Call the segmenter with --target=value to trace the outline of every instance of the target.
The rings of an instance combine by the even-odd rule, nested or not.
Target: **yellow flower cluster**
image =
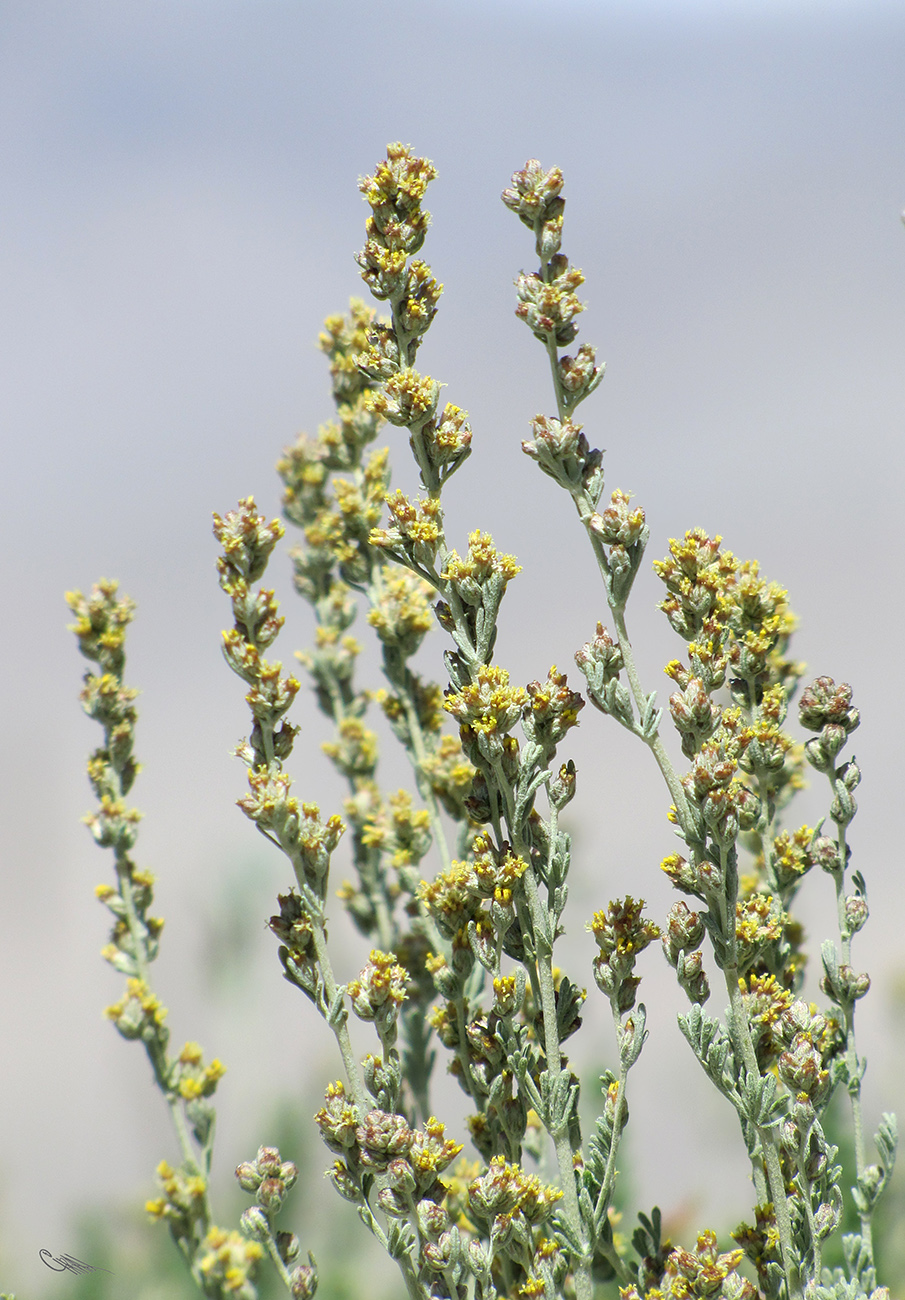
[[[463,561],[454,550],[450,553],[442,577],[449,581],[460,590],[472,591],[471,583],[478,587],[484,586],[495,574],[507,583],[521,571],[515,556],[497,551],[493,544],[492,535],[475,529],[469,536],[469,548],[467,556]]]
[[[259,1262],[264,1256],[264,1246],[234,1230],[229,1232],[213,1226],[207,1234],[202,1245],[203,1252],[198,1267],[206,1282],[215,1286],[219,1283],[227,1294],[236,1296],[239,1300],[258,1294],[249,1286]]]
[[[429,603],[431,587],[411,571],[388,565],[382,567],[375,601],[368,613],[368,622],[373,627],[384,644],[400,648],[407,658],[416,651],[424,636],[435,623]]]
[[[226,1073],[226,1068],[217,1057],[204,1067],[202,1050],[197,1043],[187,1042],[177,1059],[176,1076],[179,1095],[186,1101],[193,1101],[201,1097],[211,1097],[215,1091],[218,1081]]]
[[[128,1039],[143,1037],[150,1031],[156,1038],[168,1013],[159,1000],[149,989],[145,981],[141,979],[133,978],[127,981],[125,995],[117,1002],[105,1008],[103,1016],[113,1021],[121,1034]]]
[[[509,732],[518,720],[529,698],[525,688],[509,686],[509,672],[493,664],[480,666],[476,673],[476,680],[466,685],[459,691],[448,695],[443,707],[456,718],[463,730],[484,735],[501,736]]]

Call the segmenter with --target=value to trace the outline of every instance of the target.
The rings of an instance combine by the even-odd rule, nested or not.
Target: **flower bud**
[[[812,738],[805,743],[805,754],[808,761],[815,770],[822,773],[829,771],[833,763],[833,756],[827,753],[821,738]]]
[[[266,1240],[270,1233],[269,1223],[266,1215],[262,1209],[257,1206],[252,1206],[245,1210],[240,1219],[240,1226],[244,1234],[253,1240],[262,1241]]]
[[[838,872],[841,865],[839,852],[836,842],[827,836],[819,836],[814,840],[809,849],[809,857],[814,865],[819,865],[821,869],[831,874]]]
[[[842,1208],[841,1197],[836,1205],[826,1202],[820,1205],[815,1215],[815,1224],[818,1241],[822,1241],[831,1236],[836,1229],[841,1219]]]
[[[849,788],[843,780],[834,781],[835,795],[830,805],[829,814],[833,821],[840,827],[845,827],[851,822],[856,814],[858,805]]]
[[[804,689],[799,704],[799,716],[801,724],[809,730],[820,731],[829,725],[838,726],[847,734],[858,727],[860,720],[859,712],[851,707],[852,689],[848,684],[842,683],[837,688],[832,677],[821,676]]]
[[[699,945],[704,935],[704,926],[699,913],[692,911],[685,902],[680,900],[673,905],[668,914],[667,930],[662,940],[664,951],[671,965],[675,965],[679,954],[683,950],[690,951]]]
[[[270,1213],[275,1213],[281,1207],[285,1194],[285,1189],[281,1180],[277,1177],[266,1177],[257,1192],[258,1203]]]
[[[276,1234],[275,1241],[280,1258],[287,1264],[291,1264],[297,1259],[300,1252],[300,1242],[295,1233],[288,1231],[282,1231]]]
[[[377,1203],[382,1212],[392,1218],[405,1218],[409,1208],[406,1197],[389,1187],[382,1187],[377,1195]]]
[[[826,1171],[827,1159],[825,1144],[821,1139],[817,1132],[812,1132],[807,1157],[804,1164],[804,1172],[809,1181],[814,1182]]]
[[[493,1012],[500,1017],[512,1016],[518,1008],[518,996],[517,977],[513,975],[493,979],[494,1003]]]
[[[340,1195],[346,1200],[354,1204],[360,1204],[362,1200],[362,1192],[358,1181],[343,1161],[339,1160],[334,1163],[333,1168],[327,1171],[327,1175]]]
[[[678,981],[692,1003],[702,1005],[709,999],[711,991],[707,975],[703,968],[703,953],[699,950],[692,953],[684,953],[679,957],[676,967]]]
[[[548,795],[551,807],[560,812],[574,797],[576,786],[576,771],[574,761],[570,759],[567,763],[561,766],[558,773],[551,781],[548,791]]]
[[[800,1145],[800,1136],[798,1127],[792,1118],[785,1120],[779,1128],[779,1137],[783,1152],[794,1159],[798,1157]]]
[[[829,1074],[822,1066],[819,1053],[812,1044],[810,1034],[803,1033],[796,1035],[790,1048],[780,1056],[778,1064],[779,1076],[790,1090],[806,1095],[816,1107],[828,1096],[830,1084]]]
[[[467,1252],[467,1259],[468,1265],[474,1275],[479,1277],[489,1272],[490,1262],[487,1250],[476,1240],[472,1238],[468,1241]]]
[[[856,973],[849,965],[839,965],[833,978],[830,972],[826,971],[820,982],[821,990],[841,1005],[846,1005],[864,997],[869,990],[871,983],[870,976],[866,973]]]
[[[248,1192],[256,1191],[260,1185],[262,1180],[254,1164],[246,1161],[241,1163],[236,1169],[235,1175],[242,1189]]]
[[[401,1158],[390,1161],[386,1171],[387,1185],[399,1192],[410,1195],[414,1192],[417,1185],[414,1172],[408,1160]]]
[[[312,1300],[318,1286],[318,1277],[314,1257],[309,1253],[309,1265],[301,1265],[294,1269],[290,1277],[290,1295],[293,1300]]]
[[[561,213],[559,215],[544,222],[536,241],[536,249],[539,256],[544,260],[548,260],[559,252],[561,246],[563,222],[563,217]]]
[[[844,906],[845,920],[849,934],[854,934],[861,930],[868,919],[869,911],[866,897],[860,894],[846,896]]]

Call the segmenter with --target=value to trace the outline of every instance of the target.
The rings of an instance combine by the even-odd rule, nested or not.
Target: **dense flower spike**
[[[301,686],[271,655],[285,622],[273,590],[259,585],[284,525],[261,515],[250,497],[215,522],[220,583],[232,606],[223,655],[245,685],[251,732],[235,749],[248,771],[240,807],[290,871],[269,921],[284,978],[303,993],[337,1046],[343,1076],[328,1086],[314,1122],[330,1154],[329,1181],[399,1267],[408,1300],[588,1300],[617,1288],[623,1300],[890,1300],[877,1282],[872,1218],[894,1166],[895,1117],[882,1116],[871,1160],[864,1136],[855,1013],[872,980],[856,961],[852,942],[870,918],[864,878],[849,866],[860,766],[839,756],[860,720],[848,686],[820,676],[802,691],[797,718],[810,740],[786,729],[802,665],[788,657],[795,622],[785,590],[700,528],[687,532],[654,567],[667,591],[660,607],[686,648],[667,664],[668,707],[645,689],[627,625],[627,604],[651,534],[644,509],[619,487],[604,498],[603,458],[573,416],[604,377],[593,346],[562,354],[576,336],[583,276],[564,254],[563,173],[529,159],[502,198],[533,235],[538,268],[518,275],[516,312],[542,344],[553,386],[553,413],[536,415],[522,449],[572,500],[603,584],[596,635],[574,655],[593,705],[646,745],[668,789],[666,814],[682,843],[661,864],[681,898],[658,927],[634,896],[603,902],[587,925],[596,943],[593,980],[609,1003],[613,1025],[591,1138],[582,1135],[587,1100],[564,1048],[584,1019],[587,991],[555,963],[567,931],[572,845],[563,814],[578,789],[575,761],[558,757],[586,702],[557,668],[521,686],[495,658],[502,597],[521,567],[479,527],[457,551],[447,536],[442,492],[472,451],[468,412],[440,398],[445,384],[414,364],[438,310],[442,287],[421,255],[430,218],[422,206],[435,166],[398,142],[358,185],[369,210],[357,265],[386,318],[353,299],[347,314],[328,317],[318,343],[329,362],[335,414],[312,436],[302,434],[280,459],[284,513],[302,540],[291,553],[296,587],[313,611],[313,644],[297,655],[331,730],[322,748],[343,784],[342,819],[296,797],[287,763],[300,729],[287,719]],[[318,1268],[293,1231],[276,1227],[300,1171],[269,1144],[235,1169],[247,1202],[236,1231],[218,1227],[210,1203],[214,1097],[225,1067],[189,1041],[171,1058],[166,1012],[149,981],[164,923],[149,913],[155,878],[132,862],[140,815],[126,799],[139,769],[133,751],[137,691],[123,683],[125,633],[134,607],[105,581],[69,598],[80,648],[96,667],[86,674],[81,703],[105,734],[87,769],[98,804],[87,820],[96,842],[114,851],[116,882],[96,889],[113,922],[103,956],[127,979],[124,993],[105,1012],[124,1038],[141,1041],[173,1119],[181,1160],[158,1165],[161,1194],[146,1209],[168,1225],[200,1291],[213,1300],[256,1300],[258,1266],[272,1266],[290,1296],[312,1300]],[[707,1078],[737,1113],[754,1187],[753,1226],[741,1223],[727,1252],[708,1229],[687,1249],[665,1238],[659,1208],[623,1234],[614,1208],[633,1070],[647,1038],[647,1008],[637,999],[646,949],[657,939],[688,1003],[678,1025]],[[839,938],[820,947],[820,1006],[802,1001],[807,934],[796,916],[797,893],[824,885],[834,889]],[[470,1158],[433,1111],[434,1064],[442,1056],[467,1099]],[[782,821],[808,764],[828,781],[827,812],[815,829]],[[405,430],[422,485],[416,496],[394,486],[387,449],[371,446],[383,426]],[[366,946],[335,972],[327,918],[332,897],[343,903]],[[833,1095],[847,1096],[853,1112],[854,1169],[846,1172],[823,1126]],[[384,784],[377,726],[387,724],[410,764],[412,790]],[[362,606],[385,681],[380,690],[359,682],[367,658],[351,630]],[[448,641],[439,682],[413,667],[435,621]],[[848,1190],[858,1229],[842,1238],[846,1270],[824,1268],[826,1244],[842,1224]],[[729,1004],[722,1020],[705,1013],[715,980]],[[581,790],[608,788],[591,769]],[[758,1285],[737,1271],[747,1254]],[[349,866],[338,892],[330,867]]]
[[[124,994],[103,1012],[123,1038],[143,1043],[155,1083],[166,1098],[184,1158],[177,1169],[162,1161],[157,1171],[165,1196],[146,1203],[149,1214],[167,1223],[175,1240],[199,1277],[219,1277],[211,1245],[214,1232],[205,1173],[210,1167],[215,1121],[213,1096],[226,1067],[216,1058],[205,1065],[200,1046],[188,1041],[175,1059],[168,1054],[167,1010],[151,986],[151,964],[158,958],[163,920],[148,913],[154,897],[154,874],[137,866],[132,856],[141,814],[124,801],[140,769],[133,752],[138,691],[124,684],[126,630],[136,611],[133,601],[118,596],[117,583],[102,580],[86,599],[79,591],[67,594],[67,602],[77,618],[72,626],[83,654],[98,664],[101,675],[87,672],[81,698],[86,713],[104,728],[104,741],[88,761],[88,777],[99,807],[85,818],[97,844],[113,850],[116,885],[100,884],[94,892],[113,917],[110,940],[100,954],[127,979]],[[271,593],[261,593],[259,602],[249,598],[244,573],[259,576],[276,536],[266,529],[259,531],[246,517],[224,524],[229,560],[228,582],[243,592],[241,614],[247,627],[264,628],[271,616]],[[244,1247],[236,1247],[222,1276],[236,1282],[231,1293],[253,1297],[250,1279],[260,1253],[243,1237]]]
[[[661,712],[642,687],[625,621],[625,605],[649,535],[643,513],[618,489],[602,511],[597,508],[603,485],[601,460],[571,416],[575,406],[600,379],[593,350],[580,349],[575,358],[560,358],[558,348],[574,334],[581,278],[561,252],[563,221],[562,174],[530,159],[502,199],[534,233],[541,268],[518,278],[518,312],[546,347],[554,379],[557,416],[537,416],[524,449],[572,498],[595,553],[615,631],[604,630],[575,654],[593,704],[649,745],[673,799],[669,814],[688,850],[668,856],[662,865],[677,888],[702,900],[707,910],[694,914],[681,902],[671,912],[662,947],[693,1007],[679,1023],[709,1076],[736,1105],[743,1125],[757,1123],[755,1100],[730,1088],[722,1061],[732,1056],[738,1077],[751,1079],[752,1062],[767,1072],[785,1052],[784,1081],[794,1091],[793,1070],[806,1071],[809,1026],[799,1024],[798,1037],[776,1038],[768,1029],[771,1014],[782,1015],[803,974],[803,931],[789,910],[806,872],[819,860],[836,882],[842,953],[824,945],[822,987],[829,998],[850,1012],[870,982],[848,964],[849,943],[867,917],[862,880],[854,876],[855,892],[844,896],[845,833],[857,809],[853,794],[862,776],[855,760],[836,766],[837,755],[859,720],[848,689],[822,677],[802,694],[801,724],[819,734],[802,746],[784,728],[789,702],[803,668],[786,654],[795,623],[783,588],[761,577],[756,562],[740,562],[701,528],[670,542],[670,555],[653,566],[668,590],[660,607],[687,644],[688,665],[673,659],[665,670],[678,689],[669,698],[669,711],[691,769],[684,777],[677,773],[659,735]],[[798,1165],[767,1129],[751,1154],[761,1200],[775,1202],[773,1275],[758,1261],[766,1293],[797,1299],[821,1282],[820,1243],[838,1222],[839,1170],[816,1177],[805,1159]],[[691,1256],[673,1254],[673,1277],[663,1265],[639,1287],[623,1287],[625,1297],[698,1294],[752,1294],[726,1255],[727,1269],[716,1269],[715,1242],[702,1240],[706,1279]],[[831,781],[830,817],[839,829],[839,845],[805,827],[791,834],[780,825],[780,812],[803,784],[804,760]],[[613,1123],[602,1129],[585,1177],[601,1200],[624,1117],[624,1078],[614,1082]],[[706,933],[730,995],[729,1034],[699,1011],[711,991],[700,944]],[[622,985],[603,951],[594,978],[616,1004],[632,1005],[631,975]],[[797,1117],[797,1152],[823,1140],[817,1113]],[[864,1294],[875,1285],[870,1244],[864,1256]],[[879,1148],[893,1153],[892,1120],[876,1137]],[[846,1078],[862,1067],[851,1039]],[[859,1083],[852,1086],[856,1131],[860,1132]],[[869,1214],[861,1212],[862,1239],[869,1243]],[[752,868],[743,876],[739,856],[748,849]],[[808,1266],[799,1268],[801,1242],[807,1242]],[[788,1177],[796,1180],[792,1201],[785,1196]],[[820,1108],[826,1100],[821,1081],[815,1092]],[[648,1243],[653,1259],[660,1245],[655,1234]],[[607,932],[600,912],[594,921],[603,937]],[[716,694],[728,685],[730,704]]]

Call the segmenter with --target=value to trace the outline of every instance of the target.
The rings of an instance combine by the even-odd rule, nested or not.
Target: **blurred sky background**
[[[289,876],[235,807],[244,772],[229,750],[247,729],[243,690],[219,656],[228,604],[216,584],[210,517],[250,492],[269,513],[280,508],[274,461],[287,442],[331,415],[326,363],[313,346],[323,317],[364,291],[353,260],[367,212],[355,184],[398,138],[434,159],[440,173],[426,200],[434,221],[423,254],[447,289],[418,360],[471,415],[474,454],[444,498],[453,543],[480,525],[525,565],[504,602],[497,658],[523,683],[571,662],[606,607],[571,503],[519,450],[533,414],[553,409],[544,352],[514,316],[513,276],[535,266],[530,235],[498,201],[512,171],[533,155],[566,171],[565,252],[586,274],[581,335],[608,364],[606,382],[580,412],[591,442],[607,449],[608,486],[634,491],[651,524],[650,560],[663,555],[669,537],[703,525],[788,587],[802,623],[795,650],[812,668],[852,682],[864,717],[853,747],[865,774],[851,837],[874,913],[854,958],[876,981],[860,1015],[868,1123],[905,1102],[905,1054],[896,991],[905,976],[899,804],[905,779],[902,694],[905,251],[905,10],[898,4],[528,0],[441,3],[11,0],[0,4],[0,331],[5,544],[0,943],[0,1230],[6,1286],[28,1296],[47,1283],[37,1250],[72,1251],[75,1210],[154,1195],[153,1167],[177,1152],[143,1054],[100,1017],[123,983],[100,958],[108,917],[91,892],[112,870],[78,819],[92,805],[83,762],[100,737],[77,704],[81,671],[62,592],[113,575],[138,602],[126,679],[141,688],[136,804],[145,812],[136,858],[158,874],[156,911],[168,917],[156,973],[176,1048],[193,1038],[230,1067],[219,1091],[218,1186],[266,1139],[261,1117],[277,1097],[298,1096],[311,1115],[317,1088],[338,1074],[325,1029],[280,972],[265,920]],[[750,1210],[750,1190],[733,1115],[715,1099],[674,1024],[684,1002],[658,953],[644,963],[652,1035],[633,1077],[631,1152],[638,1206],[729,1229]],[[672,900],[657,864],[673,847],[664,794],[645,752],[589,707],[571,746],[579,771],[568,970],[594,997],[584,920],[611,897],[632,891],[661,919]],[[661,666],[682,647],[654,607],[661,593],[647,562],[634,591],[629,621],[647,688],[669,691]],[[305,689],[293,713],[305,730],[291,763],[299,794],[333,811],[342,796],[317,748],[330,732]],[[311,638],[311,625],[280,552],[268,575],[285,599],[284,660]],[[594,1074],[616,1059],[603,1018],[579,1053],[592,1106]],[[829,881],[808,877],[802,907],[816,935],[833,924]],[[404,437],[388,429],[399,484],[415,486]],[[814,789],[795,820],[816,822],[827,803]],[[341,977],[356,974],[365,953],[341,948]],[[440,632],[421,654],[439,676]]]

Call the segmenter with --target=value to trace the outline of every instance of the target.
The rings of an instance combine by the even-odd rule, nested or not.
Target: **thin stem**
[[[125,905],[127,923],[132,941],[139,978],[150,988],[150,967],[147,954],[147,931],[140,921],[135,906],[132,882],[132,873],[134,866],[124,851],[117,847],[115,866],[119,884],[119,891]]]
[[[263,743],[265,756],[268,767],[273,767],[275,760],[273,741],[273,724],[265,720],[260,720],[260,727]]]
[[[344,1009],[341,1015],[333,1017],[331,1024],[342,1058],[347,1077],[355,1100],[363,1115],[370,1106],[352,1046],[348,1028],[346,1013]],[[336,999],[338,988],[327,950],[326,934],[320,916],[313,916],[312,937],[317,961],[324,983],[324,990],[327,1007],[332,1007]],[[305,880],[302,870],[300,879]]]
[[[558,418],[562,423],[567,417],[565,396],[563,391],[559,366],[559,352],[554,333],[548,333],[544,343],[550,363],[553,386],[557,405]],[[550,257],[540,254],[540,278],[545,283],[550,283]],[[534,230],[536,246],[540,246],[543,229],[544,220],[543,216],[538,216],[534,223]]]
[[[265,1243],[274,1266],[281,1280],[289,1291],[293,1283],[285,1263],[279,1253],[270,1223],[268,1220],[268,1229]]]
[[[566,421],[567,415],[559,368],[558,348],[554,339],[548,336],[546,343],[546,349],[550,363],[554,389],[557,405],[558,418],[562,422]],[[546,278],[547,264],[542,264],[543,277]]]
[[[721,843],[720,852],[722,873],[725,884],[736,883],[722,891],[720,899],[720,920],[725,949],[724,974],[729,1000],[729,1027],[737,1061],[751,1079],[761,1077],[746,1010],[740,987],[736,936],[737,871],[730,859],[730,849]],[[774,1129],[757,1127],[780,1243],[781,1254],[788,1292],[788,1300],[801,1300],[803,1293],[793,1245],[791,1219],[781,1166],[777,1136]]]
[[[596,1249],[610,1264],[616,1274],[626,1286],[632,1286],[636,1280],[629,1269],[613,1243],[601,1241],[597,1245]]]
[[[549,917],[541,902],[533,869],[530,862],[521,879],[530,909],[534,932],[536,949],[540,946],[537,940],[542,939],[543,951],[537,953],[537,970],[543,1014],[544,1040],[547,1070],[555,1078],[563,1073],[559,1038],[552,964],[552,940],[548,935]],[[558,1124],[557,1130],[552,1133],[563,1194],[565,1214],[576,1237],[582,1241],[583,1233],[568,1122]],[[575,1290],[578,1300],[590,1300],[593,1291],[589,1252],[585,1250],[582,1257],[574,1261]]]
[[[801,1300],[803,1294],[792,1239],[791,1220],[779,1155],[778,1143],[773,1129],[758,1129],[768,1183],[779,1235],[782,1260],[788,1289],[789,1300]],[[739,985],[738,967],[734,962],[731,966],[727,964],[724,972],[730,1000],[730,1022],[733,1040],[747,1074],[760,1077],[755,1051]]]
[[[842,947],[842,964],[851,965],[851,931],[846,918],[845,909],[845,873],[848,853],[846,829],[845,824],[837,824],[837,848],[839,863],[839,870],[833,873],[837,913],[837,920]],[[828,776],[833,799],[836,795],[835,784],[835,772],[829,771]]]
[[[123,900],[139,978],[150,992],[150,964],[147,944],[149,931],[139,918],[135,903],[132,876],[135,868],[125,849],[118,844],[115,848],[115,864],[120,896]],[[166,1100],[176,1136],[185,1164],[191,1169],[201,1171],[197,1155],[186,1125],[182,1099],[168,1083],[168,1061],[165,1047],[160,1038],[156,1037],[144,1045],[155,1079]],[[202,1225],[205,1232],[212,1222],[212,1209],[210,1204],[208,1178],[210,1167],[211,1139],[204,1149],[204,1181]],[[124,798],[121,770],[111,762],[110,767],[115,776],[117,800]],[[105,747],[109,755],[111,749],[109,728],[105,728]]]
[[[857,1050],[854,1020],[856,1002],[850,1001],[842,1008],[845,1018],[846,1058],[849,1079],[848,1088],[852,1118],[856,1179],[860,1182],[866,1167],[863,1114],[861,1095],[861,1064]],[[845,875],[848,853],[846,825],[837,822],[837,849],[840,867],[833,873],[838,925],[840,934],[842,965],[851,966],[852,933],[845,914]],[[859,1213],[863,1241],[873,1262],[872,1213]],[[827,775],[835,799],[835,773],[832,769]]]
[[[385,892],[378,880],[374,860],[363,845],[356,840],[355,865],[375,912],[378,940],[383,950],[392,949],[394,930],[391,911]],[[328,680],[328,685],[332,708],[331,715],[337,729],[350,717],[337,678],[331,673]],[[362,779],[347,774],[347,780],[351,795],[356,796],[362,790]]]
[[[642,686],[625,620],[625,604],[616,602],[612,593],[612,583],[608,562],[602,541],[590,530],[589,522],[594,512],[592,503],[584,491],[572,492],[574,504],[588,535],[604,585],[608,605],[613,617],[617,638],[635,706],[640,714],[646,703],[646,696]],[[685,792],[657,730],[651,737],[641,736],[651,751],[664,779],[675,807],[680,829],[688,842],[690,835],[690,820]]]
[[[690,830],[688,808],[685,792],[657,731],[650,739],[646,741],[662,774],[675,806],[681,831],[687,835]],[[630,639],[626,627],[624,606],[610,604],[621,653],[636,707],[640,713],[646,699],[639,676]]]
[[[595,1219],[597,1218],[603,1205],[611,1190],[616,1173],[615,1160],[622,1132],[620,1121],[626,1105],[625,1094],[629,1067],[622,1063],[618,1083],[617,1108],[613,1126],[613,1132],[605,1170],[595,1210]],[[618,1044],[622,1036],[622,1024],[618,1008],[611,1000],[611,1007]]]
[[[811,1201],[811,1182],[807,1176],[804,1165],[804,1161],[800,1156],[797,1162],[798,1175],[801,1181],[802,1195],[801,1199],[804,1207],[807,1221],[812,1255],[811,1276],[820,1279],[822,1264],[822,1247]]]
[[[410,1300],[425,1300],[426,1293],[424,1288],[417,1278],[413,1264],[408,1251],[394,1256],[403,1276]],[[365,1201],[359,1207],[359,1216],[385,1251],[390,1254],[388,1237],[373,1213],[369,1204]]]
[[[511,838],[521,843],[515,824],[515,803],[514,792],[503,771],[502,764],[502,757],[496,759],[492,766],[496,787],[503,796],[504,806],[503,812],[509,828]],[[527,852],[523,856],[527,857]]]
[[[451,858],[436,796],[424,773],[424,766],[427,756],[424,735],[413,699],[409,690],[403,688],[403,701],[409,733],[411,737],[416,781],[430,819],[432,833],[441,861],[441,870],[448,871],[451,863]]]
[[[453,1003],[456,1013],[457,1041],[456,1056],[459,1062],[468,1093],[478,1110],[483,1113],[486,1108],[486,1100],[479,1093],[473,1077],[468,1049],[467,1030],[464,997],[455,998]]]

